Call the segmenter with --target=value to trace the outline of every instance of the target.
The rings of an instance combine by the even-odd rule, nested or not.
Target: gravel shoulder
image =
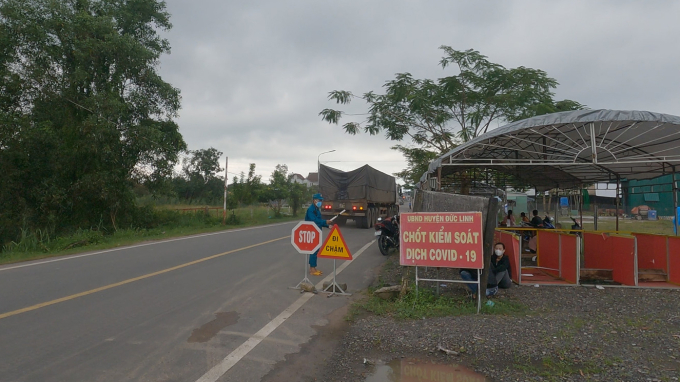
[[[380,363],[402,358],[413,358],[444,364],[463,364],[495,381],[678,381],[680,377],[680,291],[620,288],[608,287],[603,290],[590,287],[516,286],[508,290],[503,290],[492,300],[502,304],[506,302],[526,307],[521,311],[504,314],[464,314],[455,316],[414,319],[398,319],[395,314],[378,314],[362,311],[356,312],[334,351],[321,370],[318,380],[333,381],[363,381],[373,367],[364,365],[364,358]],[[397,256],[393,256],[380,271],[378,281],[381,285],[398,284],[402,276]],[[454,285],[441,289],[452,296],[466,296],[465,286]],[[440,346],[457,351],[459,355],[447,355],[436,349]],[[458,277],[454,271],[441,272],[440,277]]]

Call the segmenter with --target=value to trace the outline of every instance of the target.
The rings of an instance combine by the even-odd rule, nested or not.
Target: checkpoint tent
[[[465,183],[483,182],[501,188],[534,188],[538,192],[554,189],[580,189],[587,185],[602,182],[620,185],[622,181],[651,179],[670,174],[674,190],[678,189],[680,165],[680,117],[647,111],[599,109],[571,111],[538,116],[511,123],[484,134],[449,151],[430,163],[428,170],[421,178],[420,189],[455,192],[463,188]],[[667,269],[667,278],[679,271]],[[671,258],[666,264],[675,263]],[[677,208],[677,192],[674,203]],[[619,216],[617,212],[617,228]]]
[[[649,179],[672,173],[675,166],[680,166],[680,117],[671,115],[644,111],[596,110],[578,110],[538,116],[515,122],[495,129],[451,150],[430,163],[428,170],[421,178],[421,184],[427,184],[428,179],[436,177],[443,182],[456,180],[455,175],[467,170],[493,169],[509,175],[523,186],[530,185],[541,191],[556,188],[573,188],[597,182],[610,182],[618,179]]]

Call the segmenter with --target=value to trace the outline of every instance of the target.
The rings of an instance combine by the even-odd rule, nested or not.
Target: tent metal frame
[[[674,214],[678,206],[677,194],[680,178],[676,174],[676,166],[680,165],[680,117],[670,115],[640,111],[594,110],[580,110],[535,117],[513,123],[491,131],[453,149],[431,163],[427,172],[421,178],[421,188],[443,191],[463,188],[476,181],[482,181],[499,188],[515,187],[534,188],[538,192],[553,189],[577,189],[595,183],[616,183],[616,209],[620,209],[621,180],[641,180],[672,174],[672,189],[674,193]],[[504,175],[490,178],[489,173]],[[619,217],[617,212],[616,226],[618,231]]]

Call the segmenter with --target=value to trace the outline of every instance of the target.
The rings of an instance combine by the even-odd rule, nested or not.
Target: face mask
[[[322,205],[322,202],[316,202],[316,205],[319,209]]]
[[[496,256],[500,257],[501,256],[503,255],[504,251],[499,249],[496,249],[495,252]]]

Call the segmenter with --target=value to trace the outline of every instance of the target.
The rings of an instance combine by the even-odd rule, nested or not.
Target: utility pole
[[[227,201],[228,193],[227,194],[228,188],[228,157],[226,157],[225,162],[225,176],[224,193],[224,197],[223,218],[223,225],[226,225],[227,205]]]
[[[327,153],[335,152],[336,150],[334,149],[332,150],[320,153],[317,158],[317,191],[320,192],[320,156]]]

